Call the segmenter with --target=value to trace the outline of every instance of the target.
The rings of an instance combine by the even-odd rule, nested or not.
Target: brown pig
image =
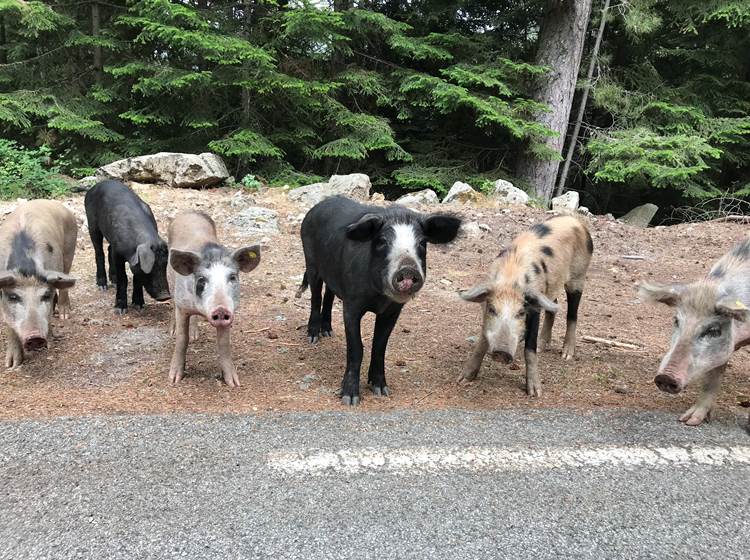
[[[570,216],[559,216],[538,224],[517,236],[509,247],[500,253],[490,266],[489,274],[486,281],[460,294],[465,301],[482,303],[484,308],[482,330],[473,352],[459,378],[459,382],[473,380],[479,372],[484,355],[489,352],[493,360],[512,363],[521,336],[525,339],[526,389],[529,396],[541,396],[541,387],[537,363],[537,341],[541,311],[546,312],[541,338],[543,351],[549,345],[554,320],[558,307],[556,298],[564,287],[567,298],[567,326],[562,353],[566,360],[574,358],[577,314],[586,274],[593,252],[593,242],[586,226],[577,218]]]
[[[212,219],[204,213],[189,211],[177,215],[170,225],[168,234],[170,250],[168,275],[172,281],[175,315],[174,322],[176,339],[169,377],[173,384],[179,382],[184,375],[185,359],[189,336],[191,315],[203,316],[216,330],[219,359],[225,383],[230,386],[240,386],[239,377],[231,357],[230,332],[239,303],[240,288],[239,273],[252,271],[260,262],[260,247],[257,245],[231,250],[219,244],[215,225]],[[191,334],[195,339],[195,330]]]
[[[671,284],[667,285],[642,283],[639,290],[641,298],[646,301],[663,303],[675,309],[672,338],[669,350],[663,358],[654,381],[660,390],[674,394],[679,393],[689,384],[697,380],[703,380],[703,390],[695,405],[689,408],[679,419],[687,425],[695,426],[710,418],[710,413],[717,395],[725,368],[734,350],[750,343],[750,252],[750,238],[740,243],[716,262],[706,277],[689,284]]]
[[[10,214],[0,228],[0,307],[6,326],[8,342],[5,364],[8,368],[19,366],[24,361],[24,351],[38,350],[47,346],[50,335],[50,323],[55,305],[59,305],[60,319],[67,319],[70,311],[69,289],[76,282],[69,275],[74,255],[77,235],[77,225],[73,214],[59,202],[45,200],[34,200],[23,204]]]

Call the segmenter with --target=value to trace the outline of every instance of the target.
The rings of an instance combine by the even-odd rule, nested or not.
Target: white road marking
[[[293,452],[272,453],[268,455],[268,467],[280,473],[324,476],[330,474],[372,474],[381,473],[413,475],[455,471],[533,471],[569,468],[633,468],[659,466],[680,467],[699,465],[710,466],[750,465],[750,446],[688,446],[660,446],[614,446],[529,449],[494,447],[384,449],[367,448],[356,450]]]

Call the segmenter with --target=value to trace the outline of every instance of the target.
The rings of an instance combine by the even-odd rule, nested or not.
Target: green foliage
[[[0,136],[24,146],[43,146],[62,171],[78,176],[114,159],[158,151],[217,152],[238,176],[274,186],[306,184],[337,173],[360,171],[371,175],[375,184],[409,190],[431,188],[443,194],[457,179],[488,190],[497,177],[510,177],[524,151],[542,158],[560,158],[544,143],[553,133],[538,120],[548,108],[533,100],[533,85],[552,70],[531,64],[546,2],[501,3],[479,0],[464,2],[350,2],[351,9],[337,11],[320,2],[255,0],[240,3],[227,1],[117,0],[99,4],[100,32],[94,35],[89,5],[29,0],[0,0],[0,14],[6,40],[0,47]],[[609,186],[668,189],[691,196],[705,196],[718,190],[745,193],[750,175],[750,84],[747,73],[747,54],[750,50],[750,8],[745,0],[631,0],[613,4],[584,127],[583,149],[578,151],[579,180]],[[100,53],[104,68],[93,68]]]
[[[20,197],[27,198],[45,198],[61,196],[69,191],[67,184],[58,174],[58,170],[55,166],[47,167],[46,164],[50,159],[51,150],[46,146],[42,146],[36,149],[28,149],[21,146],[12,141],[0,139],[0,198],[11,199]]]

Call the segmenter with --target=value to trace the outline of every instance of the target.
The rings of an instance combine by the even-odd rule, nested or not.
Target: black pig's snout
[[[397,292],[407,294],[414,293],[422,287],[424,280],[419,271],[415,267],[407,266],[399,269],[393,277],[393,287]]]

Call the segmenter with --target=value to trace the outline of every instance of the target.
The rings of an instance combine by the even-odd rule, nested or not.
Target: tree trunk
[[[251,115],[251,104],[250,93],[247,87],[243,86],[241,90],[241,123],[244,128],[249,126]],[[251,30],[253,15],[253,0],[243,0],[243,6],[244,18],[242,34],[244,39],[249,40],[251,34]],[[249,71],[244,67],[242,73],[244,81],[249,79]]]
[[[101,84],[103,72],[102,50],[99,45],[94,46],[93,59],[93,65],[95,73],[96,82]],[[98,2],[94,1],[91,5],[92,33],[92,37],[98,37],[100,33],[100,11]]]
[[[334,11],[338,12],[342,12],[347,10],[351,8],[351,0],[333,0],[333,7]]]
[[[606,18],[610,3],[610,0],[605,0],[602,10],[600,24],[596,40],[591,55],[586,81],[584,85],[574,129],[570,139],[563,169],[560,176],[555,194],[559,196],[563,191],[566,182],[584,115],[588,97],[591,88],[594,71],[598,55],[606,24]]]
[[[535,94],[535,99],[549,106],[550,111],[539,116],[539,122],[556,132],[557,136],[548,139],[546,144],[557,156],[561,154],[568,125],[575,88],[592,4],[592,0],[547,0],[544,19],[540,33],[535,64],[551,68],[539,85]],[[533,154],[528,153],[519,158],[516,175],[531,185],[538,196],[548,203],[554,191],[560,159],[540,159]]]
[[[7,41],[6,32],[5,20],[4,16],[0,16],[0,64],[7,64],[7,60],[6,45]]]

